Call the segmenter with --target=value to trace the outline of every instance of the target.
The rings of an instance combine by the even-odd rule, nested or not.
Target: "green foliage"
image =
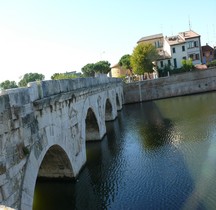
[[[191,71],[194,67],[192,61],[193,60],[189,58],[188,60],[184,59],[183,59],[181,63],[182,63],[182,68],[183,72]]]
[[[164,68],[159,68],[158,71],[159,77],[161,77],[168,76],[168,72],[171,73],[169,72],[174,71],[172,70],[170,65],[165,65]]]
[[[130,69],[131,70],[132,69],[130,60],[131,56],[132,55],[127,54],[123,56],[122,56],[120,60],[119,61],[119,65],[123,67],[125,69]]]
[[[70,79],[78,78],[78,75],[75,74],[63,73],[56,73],[52,75],[51,78],[53,80]]]
[[[27,85],[29,82],[40,81],[44,79],[46,77],[42,74],[34,73],[26,73],[23,77],[19,82],[18,84],[20,87],[24,87],[27,86]]]
[[[95,75],[95,73],[99,73],[106,74],[111,70],[110,65],[111,64],[107,61],[100,61],[96,63],[91,63],[84,66],[81,70],[83,73],[85,77],[94,77]]]
[[[216,66],[216,60],[214,60],[212,61],[208,63],[207,62],[207,67],[211,67]]]
[[[117,77],[122,80],[124,82],[128,81],[127,80],[126,76],[124,75]]]
[[[94,68],[94,64],[92,63],[90,63],[88,64],[83,67],[82,67],[81,71],[83,72],[85,78],[86,77],[94,77],[95,75]]]
[[[159,75],[159,77],[162,77],[170,75],[170,76],[173,75],[183,73],[190,71],[194,71],[195,69],[194,65],[193,64],[191,59],[187,60],[182,60],[182,67],[180,68],[170,69],[172,68],[168,65],[165,65],[164,68],[162,68],[158,69]]]
[[[8,89],[17,88],[18,87],[15,81],[11,81],[7,80],[1,83],[0,84],[0,89]]]
[[[111,68],[110,67],[111,64],[107,61],[100,61],[94,64],[94,69],[95,73],[108,74],[106,73],[110,72]]]
[[[152,63],[158,56],[158,54],[156,48],[150,43],[139,43],[134,49],[130,59],[131,65],[135,74],[142,75],[146,72],[148,73],[152,72],[153,65]]]

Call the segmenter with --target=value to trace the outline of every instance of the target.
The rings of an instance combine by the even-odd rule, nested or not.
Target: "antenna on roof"
[[[189,30],[191,30],[191,27],[190,16],[188,16],[189,26]]]

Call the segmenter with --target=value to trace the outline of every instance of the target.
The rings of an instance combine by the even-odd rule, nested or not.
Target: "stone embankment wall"
[[[116,90],[120,91],[118,95],[123,96],[121,80],[103,77],[97,78],[82,78],[71,80],[45,81],[29,83],[28,87],[6,90],[0,92],[0,204],[15,208],[24,210],[31,209],[34,191],[34,186],[42,159],[47,151],[54,145],[60,145],[53,151],[62,151],[61,146],[64,150],[63,153],[67,155],[72,167],[72,176],[76,176],[85,162],[86,158],[85,144],[82,135],[84,135],[80,129],[85,128],[81,123],[85,122],[85,117],[83,111],[85,108],[92,107],[97,110],[97,98],[104,99],[113,95],[113,99],[116,100]],[[67,168],[61,170],[64,175],[68,173]],[[116,115],[118,110],[115,110]],[[96,113],[99,119],[99,114]]]
[[[144,101],[155,100],[159,99],[179,96],[192,94],[205,92],[212,91],[216,90],[216,67],[215,69],[201,70],[199,71],[189,72],[182,74],[178,74],[173,76],[155,79],[151,80],[147,80],[133,83],[129,83],[124,85],[124,104],[131,103],[135,103]]]

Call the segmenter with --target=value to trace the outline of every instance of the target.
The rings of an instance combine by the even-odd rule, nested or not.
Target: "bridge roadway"
[[[84,165],[86,161],[86,141],[101,140],[106,133],[106,128],[105,121],[109,121],[114,120],[117,116],[117,111],[122,109],[123,99],[123,86],[121,80],[102,76],[97,78],[82,78],[70,80],[55,80],[29,83],[27,88],[20,88],[3,91],[0,94],[0,204],[17,209],[26,210],[32,209],[35,185],[37,177],[54,178],[73,178],[77,176]]]

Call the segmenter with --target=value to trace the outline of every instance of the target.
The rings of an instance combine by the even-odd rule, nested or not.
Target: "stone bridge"
[[[27,88],[19,88],[0,92],[0,204],[17,209],[26,210],[32,209],[33,200],[35,185],[37,177],[52,178],[73,178],[77,176],[84,165],[86,161],[86,141],[101,140],[106,133],[106,128],[105,121],[109,121],[114,120],[117,116],[117,111],[121,110],[123,101],[123,89],[121,80],[107,77],[100,77],[96,78],[82,78],[70,80],[48,81],[29,83]]]

